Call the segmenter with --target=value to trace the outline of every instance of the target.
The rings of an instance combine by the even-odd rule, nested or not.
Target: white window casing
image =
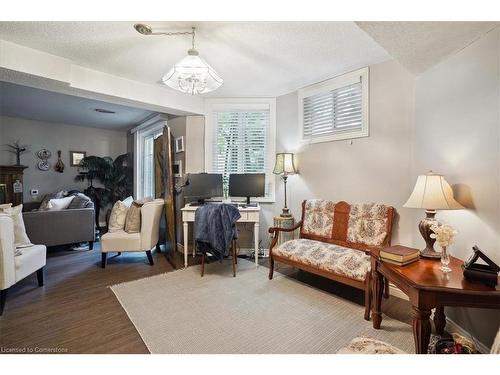
[[[369,136],[369,69],[367,67],[300,89],[298,93],[298,119],[301,139],[303,143],[315,143],[364,137]]]
[[[272,98],[243,98],[229,99],[206,99],[205,154],[205,167],[207,173],[221,173],[227,175],[231,173],[266,173],[266,196],[252,199],[259,202],[275,202],[275,177],[272,172],[275,156],[276,112],[276,100]]]

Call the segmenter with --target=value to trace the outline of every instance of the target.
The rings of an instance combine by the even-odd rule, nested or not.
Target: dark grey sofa
[[[93,243],[95,239],[95,213],[93,203],[86,208],[70,208],[56,211],[44,210],[32,211],[37,208],[41,203],[26,203],[23,208],[23,217],[28,237],[32,243],[52,246],[84,242],[89,242],[89,249],[93,249]]]

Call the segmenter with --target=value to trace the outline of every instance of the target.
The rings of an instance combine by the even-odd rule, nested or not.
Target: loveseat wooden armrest
[[[274,227],[270,227],[268,231],[269,231],[270,234],[278,234],[278,232],[291,232],[295,230],[300,228],[302,224],[302,221],[300,221],[294,226],[290,228]]]

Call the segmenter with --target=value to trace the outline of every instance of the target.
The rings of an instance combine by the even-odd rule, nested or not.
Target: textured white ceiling
[[[364,30],[379,44],[383,47],[396,59],[410,71],[417,75],[443,60],[448,56],[462,49],[489,31],[498,26],[499,22],[356,22],[358,26]]]
[[[201,55],[224,79],[224,86],[209,95],[218,97],[245,96],[275,96],[284,94],[306,85],[358,68],[390,59],[390,55],[353,22],[150,22],[156,28],[167,31],[190,30],[191,25],[197,27],[197,48]],[[142,36],[133,29],[134,22],[0,22],[0,38],[70,59],[77,64],[116,75],[148,83],[156,83],[173,64],[184,57],[190,45],[190,37]]]
[[[0,116],[16,117],[49,122],[118,130],[128,129],[155,113],[150,111],[69,95],[4,82],[0,82]],[[98,113],[93,109],[97,108],[105,109],[117,112],[113,114]]]

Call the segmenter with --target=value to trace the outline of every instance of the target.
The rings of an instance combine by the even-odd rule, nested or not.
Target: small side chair
[[[110,252],[117,252],[121,255],[121,252],[145,252],[149,261],[150,265],[154,265],[153,259],[151,251],[153,247],[159,248],[158,244],[159,238],[159,229],[164,203],[163,199],[155,199],[155,200],[144,204],[141,208],[141,229],[139,233],[128,233],[123,230],[104,234],[101,238],[101,253],[102,251],[101,267],[105,269],[107,261],[107,254]]]

